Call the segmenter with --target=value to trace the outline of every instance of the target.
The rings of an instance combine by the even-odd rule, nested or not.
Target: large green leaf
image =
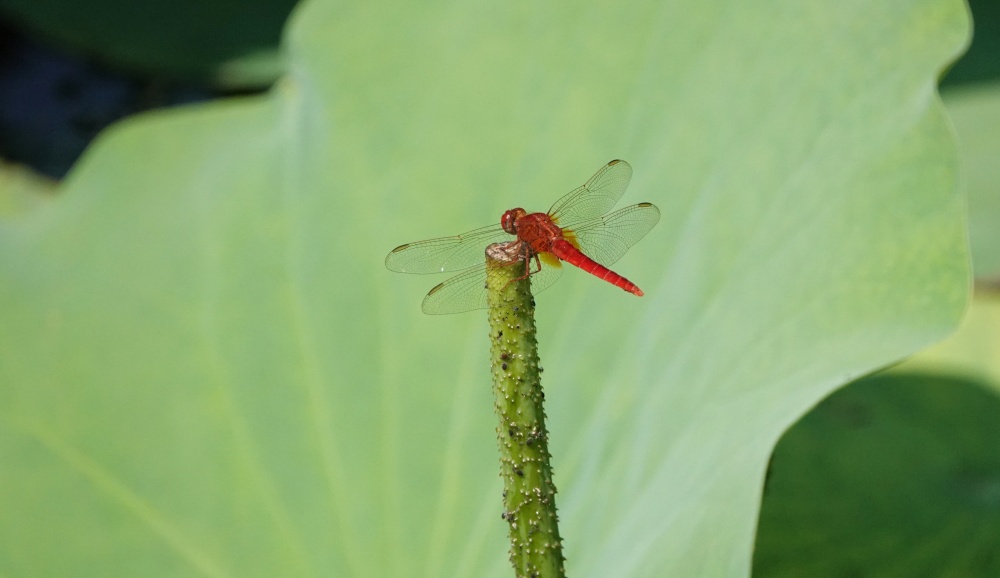
[[[12,575],[405,576],[508,576],[489,383],[485,314],[430,318],[419,313],[420,296],[440,279],[393,275],[382,268],[383,255],[398,243],[480,227],[514,205],[541,210],[613,157],[627,158],[637,170],[625,202],[654,201],[665,215],[656,229],[615,266],[647,292],[641,300],[574,270],[539,298],[539,333],[567,566],[572,576],[746,576],[765,463],[778,435],[832,388],[942,337],[954,327],[965,303],[968,268],[954,146],[934,88],[936,76],[968,41],[964,4],[950,0],[753,5],[713,2],[638,5],[378,4],[338,6],[316,0],[297,13],[289,34],[290,74],[269,96],[149,116],[104,134],[67,181],[60,201],[1,218],[0,433],[0,572]]]

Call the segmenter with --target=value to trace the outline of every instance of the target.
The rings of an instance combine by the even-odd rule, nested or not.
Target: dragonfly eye
[[[504,213],[501,220],[501,226],[507,233],[514,234],[513,225],[514,220],[513,218],[512,211],[509,210]]]
[[[527,213],[521,208],[517,208],[506,211],[501,218],[501,225],[504,231],[515,236],[517,234],[515,224],[518,218]]]

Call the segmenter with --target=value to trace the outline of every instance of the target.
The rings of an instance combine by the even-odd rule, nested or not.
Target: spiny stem
[[[510,556],[517,578],[565,578],[564,561],[557,521],[554,486],[549,459],[538,354],[535,336],[534,303],[530,290],[530,277],[519,278],[525,274],[525,263],[504,244],[487,249],[489,315],[491,335],[491,353],[496,411],[500,420],[497,436],[501,457],[501,475],[504,485],[502,518],[509,523],[511,545]]]

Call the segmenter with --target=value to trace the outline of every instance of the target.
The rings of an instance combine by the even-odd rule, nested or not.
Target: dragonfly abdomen
[[[583,270],[626,291],[642,297],[644,293],[632,282],[590,258],[564,239],[559,239],[552,242],[551,252],[562,260]]]

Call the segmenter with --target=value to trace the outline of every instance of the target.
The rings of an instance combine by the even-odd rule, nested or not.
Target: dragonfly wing
[[[629,184],[632,174],[632,167],[624,160],[613,160],[603,167],[585,184],[559,199],[550,209],[548,213],[561,226],[571,226],[578,222],[598,217],[610,211],[620,198]]]
[[[433,239],[402,245],[392,250],[385,259],[385,265],[389,270],[397,272],[425,274],[462,270],[485,262],[485,248],[492,243],[511,241],[513,237],[495,225],[478,229],[459,235]]]
[[[574,237],[583,253],[602,265],[609,266],[621,258],[629,248],[650,231],[661,217],[658,208],[650,203],[638,203],[603,216],[579,223],[571,229],[564,229],[564,235],[572,242]]]
[[[427,314],[445,314],[458,313],[487,307],[486,290],[487,269],[484,264],[451,278],[434,287],[425,297],[422,303],[422,311]]]
[[[489,270],[482,265],[453,277],[434,287],[425,297],[422,304],[422,311],[427,314],[449,314],[487,308],[487,275],[496,274],[496,270]],[[543,261],[541,270],[532,274],[530,278],[532,294],[536,295],[554,283],[560,276],[562,270],[557,258],[554,266]],[[509,265],[516,268],[523,272],[523,263]],[[533,260],[531,265],[534,272],[535,265]]]
[[[530,280],[530,285],[533,297],[537,295],[557,281],[561,275],[563,270],[559,259],[553,255],[549,261],[541,260],[541,270],[531,275]]]

